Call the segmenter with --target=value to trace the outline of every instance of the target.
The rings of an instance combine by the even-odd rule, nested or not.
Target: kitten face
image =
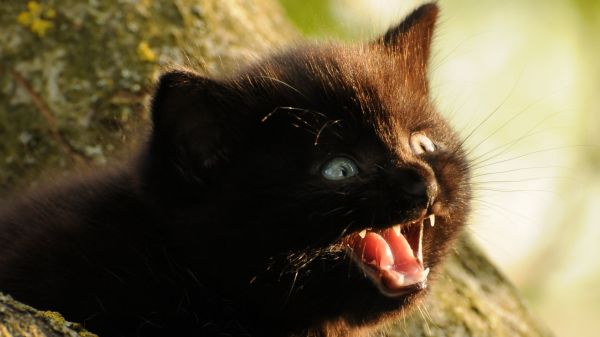
[[[271,329],[297,331],[339,324],[349,327],[362,326],[396,315],[427,287],[428,271],[435,268],[465,220],[469,199],[467,162],[455,135],[429,102],[426,73],[429,46],[437,12],[436,5],[427,5],[414,12],[404,22],[373,43],[359,46],[302,46],[263,61],[230,78],[216,80],[177,70],[163,76],[153,103],[154,132],[150,147],[153,160],[147,184],[168,205],[173,225],[181,229],[176,240],[184,242],[181,254],[185,264],[200,275],[202,283],[263,319],[270,319]]]

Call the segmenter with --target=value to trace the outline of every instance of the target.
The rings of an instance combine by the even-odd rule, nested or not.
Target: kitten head
[[[205,286],[263,318],[272,319],[272,329],[300,330],[306,327],[363,326],[397,314],[427,287],[428,272],[435,269],[465,220],[469,200],[468,167],[458,138],[433,106],[428,95],[427,67],[431,40],[438,9],[435,4],[424,5],[373,43],[361,45],[303,45],[272,56],[228,78],[207,78],[189,71],[172,71],[162,76],[152,105],[154,127],[150,147],[148,185],[165,210],[182,252],[185,267],[194,270]]]

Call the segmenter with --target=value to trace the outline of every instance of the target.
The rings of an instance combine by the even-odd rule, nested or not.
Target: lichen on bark
[[[499,337],[549,337],[553,334],[540,322],[532,314],[516,289],[490,262],[477,246],[471,241],[467,235],[463,235],[437,277],[432,283],[432,291],[421,304],[402,321],[397,323],[388,336],[433,336],[437,337],[454,336]]]
[[[0,19],[3,29],[0,33],[0,112],[0,194],[35,183],[42,172],[67,173],[74,166],[104,165],[134,145],[148,123],[146,104],[155,79],[162,68],[173,64],[193,66],[196,70],[212,74],[226,72],[294,35],[294,31],[281,14],[279,8],[273,2],[244,0],[104,1],[52,0],[42,2],[12,0],[3,2]]]
[[[96,337],[98,336],[86,330],[79,324],[69,322],[64,319],[60,313],[49,311],[38,311],[28,306],[16,301],[9,296],[4,295],[0,293],[0,337]]]

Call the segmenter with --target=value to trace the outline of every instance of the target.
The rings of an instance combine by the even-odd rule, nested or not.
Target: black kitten
[[[438,9],[434,3],[417,9],[402,23],[369,45],[304,45],[270,57],[229,78],[207,78],[183,69],[162,75],[152,103],[153,130],[148,141],[133,164],[40,191],[6,208],[0,216],[0,290],[40,309],[54,310],[104,336],[362,336],[383,321],[396,317],[426,289],[429,270],[437,266],[465,220],[469,201],[468,166],[456,135],[434,109],[428,97],[427,65],[431,40]]]

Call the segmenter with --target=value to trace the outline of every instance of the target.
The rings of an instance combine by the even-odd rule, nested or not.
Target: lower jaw
[[[377,284],[379,291],[384,295],[388,297],[393,298],[405,297],[423,290],[427,288],[427,282],[420,282],[398,289],[391,289],[387,287],[380,284]]]
[[[377,270],[365,264],[357,258],[353,252],[350,250],[346,253],[352,260],[356,266],[358,266],[361,271],[373,284],[379,291],[383,295],[389,298],[395,299],[399,299],[421,291],[427,288],[427,276],[428,272],[424,275],[423,279],[405,286],[399,287],[389,286],[394,282],[386,282],[386,280],[390,280],[396,276],[392,274],[397,272],[392,270],[388,271]],[[388,273],[385,276],[384,273]]]

